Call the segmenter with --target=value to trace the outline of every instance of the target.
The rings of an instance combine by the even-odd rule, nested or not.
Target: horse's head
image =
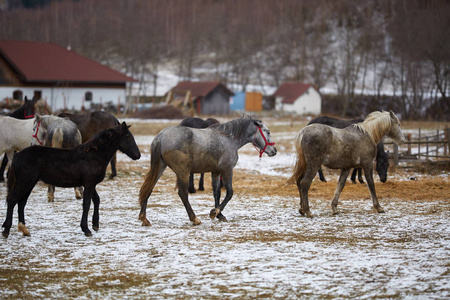
[[[260,158],[264,152],[265,153],[269,156],[271,157],[276,155],[277,154],[277,150],[275,146],[275,142],[273,142],[270,133],[269,129],[261,122],[263,121],[255,120],[253,121],[256,126],[256,130],[253,142],[253,145],[259,149],[260,151]]]
[[[39,145],[43,146],[46,140],[47,136],[47,128],[46,126],[42,126],[42,123],[43,117],[36,115],[35,118],[33,125],[33,132],[31,141],[31,145]]]
[[[34,96],[32,100],[28,100],[26,96],[25,96],[23,108],[24,112],[24,119],[29,119],[34,117],[35,115],[35,104],[37,100],[36,96],[35,98]]]
[[[117,126],[120,127],[120,135],[119,150],[124,153],[129,157],[134,160],[138,160],[141,156],[141,154],[138,147],[132,134],[129,130],[129,126],[124,122],[120,125]]]
[[[391,125],[389,133],[386,135],[390,138],[397,144],[402,144],[405,142],[405,138],[401,130],[400,126],[400,122],[398,118],[393,111],[390,111]]]
[[[383,182],[383,183],[387,181],[387,174],[389,166],[389,151],[385,152],[381,142],[377,145],[376,166],[376,170],[379,176],[381,182]]]

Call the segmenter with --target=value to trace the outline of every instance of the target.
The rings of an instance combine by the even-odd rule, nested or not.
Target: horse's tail
[[[140,189],[139,197],[139,201],[140,205],[148,199],[156,183],[159,178],[161,163],[161,145],[160,141],[155,139],[151,146],[151,163],[149,172],[146,174],[144,182]]]
[[[14,187],[16,183],[17,179],[16,173],[15,170],[15,165],[12,161],[9,169],[8,172],[7,188],[8,194]],[[9,199],[9,197],[6,198]],[[14,159],[13,160],[14,162]]]
[[[299,178],[303,176],[305,174],[306,170],[306,163],[304,155],[301,144],[302,139],[302,135],[300,132],[295,139],[295,143],[297,154],[297,160],[293,170],[293,175],[288,179],[287,183],[290,184],[295,184]]]

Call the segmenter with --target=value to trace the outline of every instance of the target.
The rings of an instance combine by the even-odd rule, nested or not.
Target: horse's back
[[[342,119],[326,116],[321,116],[311,120],[308,124],[308,125],[315,124],[322,124],[330,126],[336,128],[344,128],[356,123],[362,122],[364,120],[362,119],[356,119],[350,120]]]

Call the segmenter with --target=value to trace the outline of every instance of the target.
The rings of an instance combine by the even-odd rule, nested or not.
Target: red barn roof
[[[107,83],[121,83],[135,81],[136,80],[90,59],[53,43],[49,43],[29,41],[22,41],[4,40],[0,42],[0,54],[20,77],[20,79],[26,82],[60,82]]]
[[[181,81],[174,87],[171,90],[175,92],[178,91],[186,91],[190,90],[191,92],[191,97],[195,98],[200,97],[205,97],[217,87],[219,86],[221,88],[230,96],[234,95],[234,93],[230,90],[223,84],[222,83],[217,81],[215,82],[197,82],[185,81]]]
[[[276,91],[273,96],[278,97],[283,97],[282,103],[289,103],[291,104],[308,90],[313,85],[309,84],[308,84],[292,82],[290,83],[285,83],[280,86]]]

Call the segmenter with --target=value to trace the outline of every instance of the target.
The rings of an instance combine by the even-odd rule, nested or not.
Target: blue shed
[[[235,93],[230,104],[230,107],[232,111],[244,111],[245,109],[245,101],[246,93],[244,92],[235,92]]]

